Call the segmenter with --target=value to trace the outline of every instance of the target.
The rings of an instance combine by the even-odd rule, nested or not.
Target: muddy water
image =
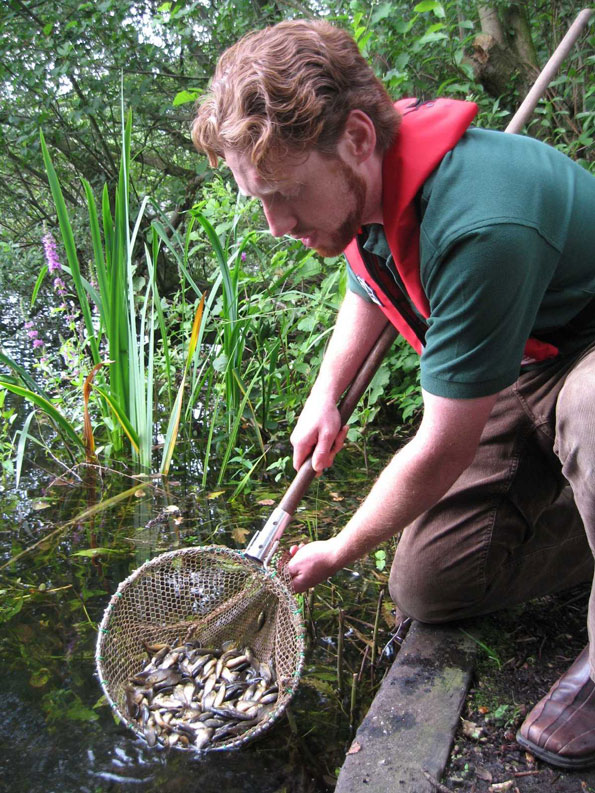
[[[242,501],[228,504],[226,492],[206,493],[190,482],[171,483],[166,490],[160,483],[142,490],[125,477],[92,476],[78,471],[80,477],[67,475],[52,484],[45,474],[16,493],[4,492],[0,504],[0,564],[29,548],[28,552],[0,572],[0,662],[4,673],[0,698],[0,791],[19,790],[35,793],[105,793],[112,791],[238,793],[243,791],[325,793],[330,790],[355,726],[366,708],[388,662],[381,661],[374,672],[369,663],[373,625],[379,593],[387,578],[374,556],[360,567],[337,575],[332,583],[319,586],[305,609],[310,636],[306,670],[290,711],[268,734],[239,751],[213,754],[202,760],[180,751],[152,749],[115,721],[103,698],[94,670],[96,627],[116,585],[146,559],[173,548],[208,542],[242,549],[253,532],[260,528],[281,493],[278,485],[263,486]],[[363,492],[362,481],[346,482],[345,470],[354,469],[346,458],[344,470],[314,485],[284,539],[284,543],[328,536],[356,505],[352,492]],[[344,611],[342,680],[337,679],[338,613]],[[384,604],[377,646],[381,649],[389,637],[390,604]],[[105,503],[127,490],[128,496],[89,516],[83,512],[94,504]],[[357,676],[356,709],[349,708],[353,674]]]

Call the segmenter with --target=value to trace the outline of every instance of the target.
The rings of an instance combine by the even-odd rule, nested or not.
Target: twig
[[[353,673],[352,676],[351,694],[350,699],[350,704],[349,721],[351,730],[353,730],[355,721],[355,714],[357,698],[357,680],[358,676],[357,673]]]
[[[338,614],[338,624],[337,647],[337,685],[339,698],[343,697],[344,690],[343,661],[343,656],[344,638],[343,634],[344,630],[344,613],[342,609],[339,609]]]
[[[439,782],[433,777],[424,769],[421,770],[428,781],[434,788],[439,793],[452,793],[452,790]]]
[[[372,641],[371,666],[373,668],[375,664],[376,660],[378,633],[381,612],[384,595],[384,587],[382,587],[379,593],[374,624]]]

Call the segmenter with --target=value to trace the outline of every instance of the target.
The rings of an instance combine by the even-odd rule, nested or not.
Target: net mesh
[[[230,641],[250,647],[260,662],[274,663],[279,691],[275,706],[262,721],[238,737],[207,747],[202,751],[215,751],[238,747],[259,736],[274,723],[283,712],[294,694],[302,669],[304,654],[304,632],[302,616],[283,565],[264,567],[240,552],[217,546],[181,549],[165,553],[145,563],[121,583],[105,611],[99,630],[96,652],[97,673],[107,698],[119,717],[137,734],[144,738],[143,728],[131,716],[126,705],[126,688],[129,681],[142,667],[147,658],[145,644],[162,643],[173,645],[193,641],[207,647],[219,647]]]

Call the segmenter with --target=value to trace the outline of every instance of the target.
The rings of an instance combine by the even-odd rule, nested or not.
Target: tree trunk
[[[538,64],[535,46],[531,35],[529,22],[527,14],[527,7],[518,5],[512,5],[508,11],[507,15],[509,24],[514,34],[513,42],[513,46],[517,55],[521,61],[533,67],[537,70]]]
[[[523,15],[518,9],[514,18],[519,30],[515,29],[514,43],[508,39],[506,28],[513,23],[507,16],[507,26],[504,25],[496,7],[480,3],[477,8],[482,31],[473,40],[473,53],[470,60],[476,79],[490,95],[502,99],[507,106],[512,107],[517,104],[519,94],[523,97],[528,91],[534,69],[531,64],[535,61],[535,55],[530,37],[528,27],[523,27]],[[513,9],[507,9],[506,14],[510,13]],[[520,47],[518,51],[516,45]]]

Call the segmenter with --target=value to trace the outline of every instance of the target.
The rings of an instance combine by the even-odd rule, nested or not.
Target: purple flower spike
[[[38,331],[34,329],[33,330],[29,330],[27,334],[29,338],[34,339],[38,336]]]
[[[43,346],[44,344],[43,340],[41,339],[34,339],[33,344],[33,348],[38,348]]]
[[[42,240],[46,259],[49,271],[53,272],[57,270],[61,270],[61,265],[58,258],[56,243],[51,233],[49,232],[43,236]]]
[[[246,261],[247,256],[246,252],[242,252],[241,255],[241,259],[243,262]]]

